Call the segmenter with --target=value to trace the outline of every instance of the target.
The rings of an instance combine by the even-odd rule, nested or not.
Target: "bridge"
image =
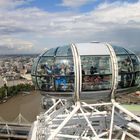
[[[0,119],[0,140],[1,138],[11,140],[9,139],[27,140],[29,132],[31,127],[31,123],[20,114],[16,117],[16,119],[11,122],[9,122],[5,121],[1,116]]]

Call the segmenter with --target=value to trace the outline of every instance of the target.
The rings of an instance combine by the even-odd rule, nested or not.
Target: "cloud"
[[[82,6],[91,2],[94,2],[96,0],[63,0],[61,4],[60,5],[60,6],[69,7],[73,8]]]
[[[38,34],[39,36],[44,35],[55,36],[59,35],[63,35],[71,33],[78,33],[83,31],[84,32],[86,31],[90,33],[91,32],[95,32],[102,31],[120,26],[124,27],[123,26],[139,28],[140,24],[139,25],[140,19],[140,2],[138,2],[134,4],[122,3],[112,3],[114,4],[105,3],[101,5],[93,11],[81,14],[81,13],[68,12],[58,13],[51,13],[47,12],[35,7],[22,9],[24,8],[7,11],[7,12],[0,10],[0,34],[25,33],[29,33]]]
[[[0,0],[0,8],[5,9],[6,8],[11,9],[9,8],[14,8],[21,5],[25,4],[29,4],[27,3],[31,2],[31,0]]]
[[[11,53],[16,52],[26,52],[31,51],[32,48],[33,50],[33,44],[31,42],[15,38],[5,37],[1,37],[0,40],[0,51],[1,49],[0,53],[1,55],[4,51],[4,53],[8,53],[6,54],[13,52]]]
[[[138,22],[140,22],[140,17],[139,19],[140,13],[140,2],[138,2],[133,4],[127,3],[116,2],[109,4],[110,3],[105,3],[100,5],[95,13],[96,14],[94,14],[97,21],[109,23],[109,22],[114,23],[119,23],[126,24],[131,21]]]
[[[21,8],[7,9],[0,9],[0,36],[5,35],[12,39],[12,42],[23,42],[20,44],[18,45],[13,43],[13,49],[20,51],[24,49],[27,51],[30,46],[22,43],[27,40],[27,44],[29,39],[32,46],[39,46],[38,48],[43,50],[40,46],[44,47],[51,46],[73,42],[86,42],[96,40],[101,41],[110,42],[126,46],[126,47],[131,48],[134,46],[135,50],[139,48],[140,41],[137,36],[140,36],[140,1],[135,3],[118,2],[112,3],[104,3],[100,4],[97,8],[89,12],[85,13],[79,13],[75,11],[57,12],[53,12],[53,13],[42,10],[36,7]],[[92,1],[88,0],[76,0],[71,0],[69,3],[65,0],[63,4],[75,7],[77,7],[81,4],[85,4]],[[1,43],[4,42],[4,43],[0,45],[10,50],[11,46],[7,39],[0,39]],[[30,2],[28,1],[20,0],[23,2]],[[24,34],[24,39],[21,38]],[[75,3],[78,1],[79,5]],[[14,1],[12,0],[5,0],[8,1]]]
[[[68,35],[64,38],[69,37],[69,40],[73,40],[81,42],[85,41],[96,40],[114,43],[121,45],[123,45],[128,48],[134,49],[140,51],[139,45],[140,43],[140,39],[139,41],[138,37],[140,34],[140,0],[136,3],[119,2],[109,3],[104,3],[100,5],[94,10],[93,11],[81,14],[73,15],[67,19],[66,17],[64,22],[60,24],[63,25],[64,32],[62,32],[58,35],[67,34]],[[71,33],[72,37],[70,35]]]

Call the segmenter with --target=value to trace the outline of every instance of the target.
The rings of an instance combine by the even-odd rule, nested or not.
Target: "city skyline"
[[[140,25],[139,27],[140,19],[140,0],[82,0],[53,0],[55,1],[47,0],[48,1],[40,0],[1,0],[0,3],[0,54],[23,54],[40,53],[46,49],[47,49],[61,45],[72,43],[97,41],[104,42],[108,42],[112,44],[119,45],[132,50],[133,51],[140,51],[140,47],[139,46],[140,42],[139,38],[140,34]]]

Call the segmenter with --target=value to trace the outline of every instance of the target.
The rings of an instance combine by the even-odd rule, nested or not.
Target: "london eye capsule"
[[[33,65],[32,72],[32,80],[36,87],[40,90],[43,95],[59,98],[72,98],[76,95],[78,99],[91,99],[96,101],[101,100],[111,99],[111,96],[116,96],[124,91],[129,91],[129,90],[138,86],[140,77],[140,62],[138,57],[132,52],[122,47],[115,46],[105,43],[93,42],[91,43],[86,43],[72,44],[49,49],[38,57],[35,61]],[[115,93],[115,95],[111,94]]]

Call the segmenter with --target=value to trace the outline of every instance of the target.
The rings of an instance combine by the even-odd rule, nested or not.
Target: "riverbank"
[[[1,116],[4,120],[12,122],[10,121],[13,121],[19,114],[19,113],[30,122],[34,122],[32,121],[36,120],[36,117],[39,113],[44,111],[41,107],[41,98],[42,96],[38,93],[36,92],[38,91],[31,91],[33,92],[29,92],[31,93],[27,95],[26,96],[22,94],[17,95],[9,99],[7,102],[0,104],[0,118]]]

